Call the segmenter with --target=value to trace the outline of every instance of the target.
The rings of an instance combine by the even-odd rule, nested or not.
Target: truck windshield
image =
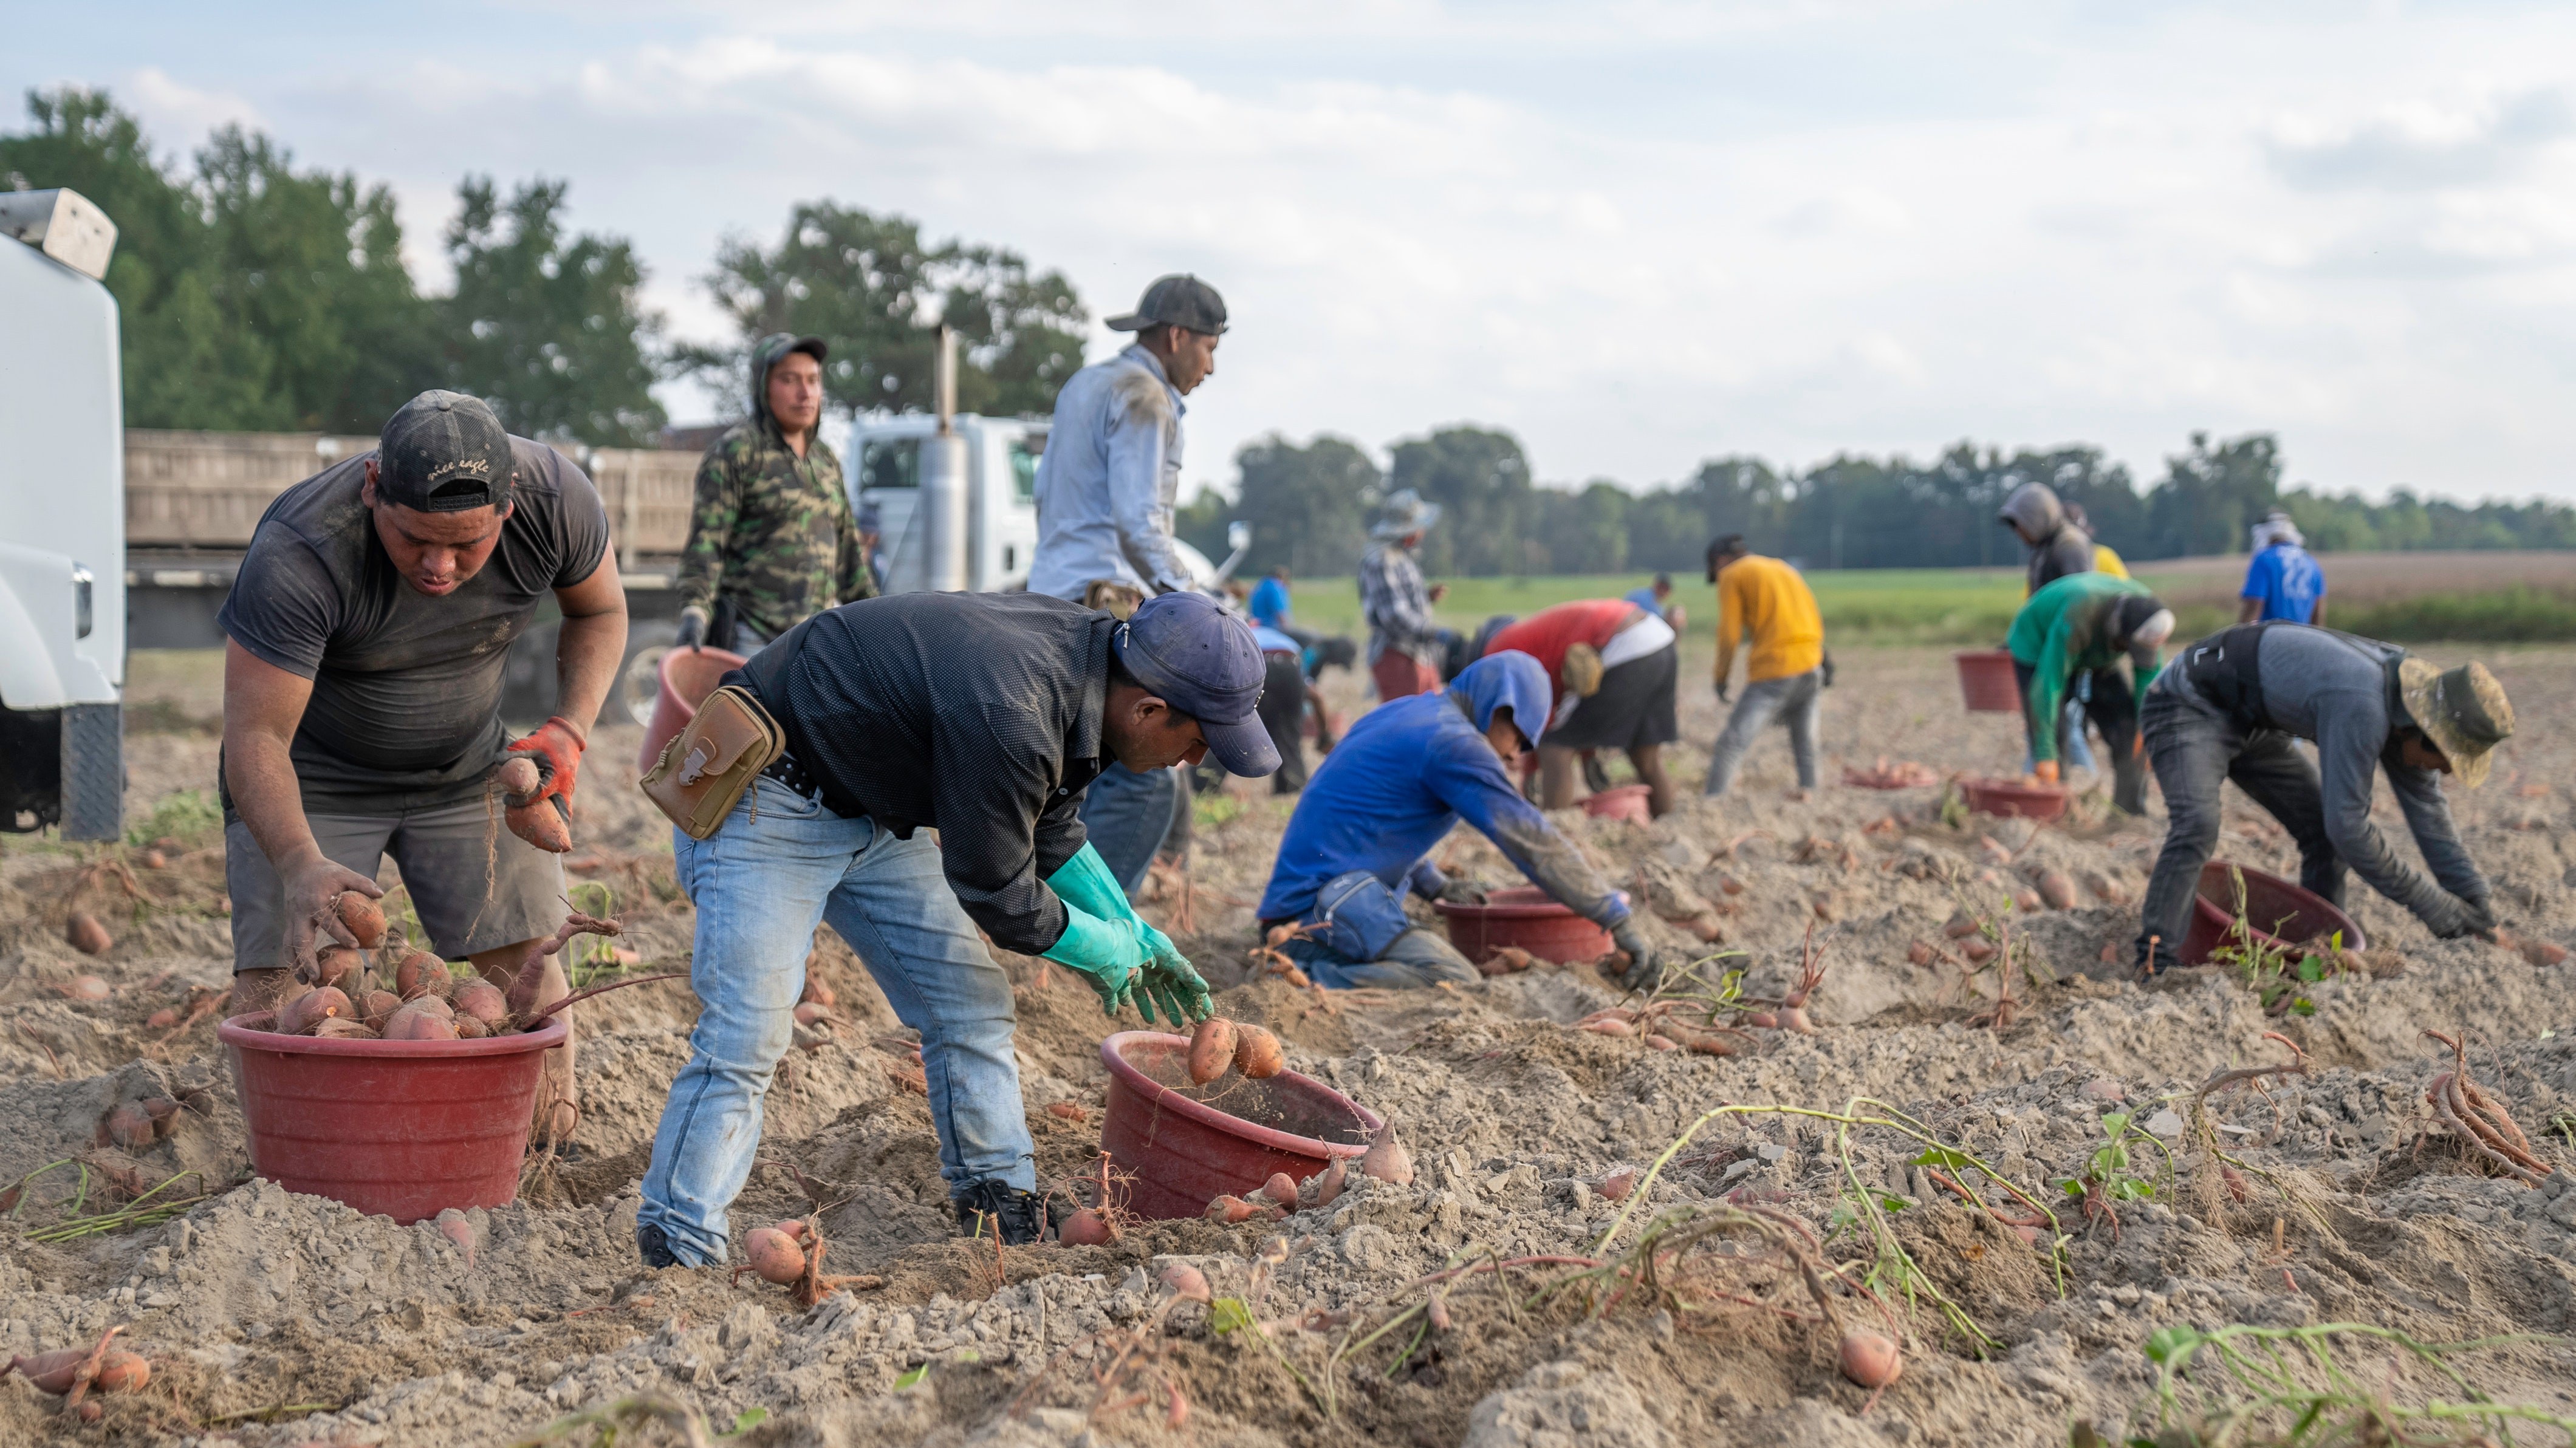
[[[1010,456],[1016,497],[1023,502],[1033,501],[1035,475],[1047,441],[1047,432],[1033,431],[1015,440],[1011,446]]]
[[[862,445],[860,487],[864,490],[891,489],[917,489],[919,485],[920,440],[916,438],[871,439]]]

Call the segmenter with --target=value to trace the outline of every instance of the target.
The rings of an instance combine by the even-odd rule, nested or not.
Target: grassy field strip
[[[2399,640],[2576,641],[2576,554],[2448,555],[2358,555],[2326,558],[2330,588],[2339,574],[2353,575],[2349,593],[2336,593],[2329,620],[2335,627]],[[1831,638],[1850,643],[1999,644],[2023,598],[2022,573],[2017,569],[1815,571],[1808,574]],[[1445,625],[1472,633],[1491,614],[1523,616],[1568,600],[1620,596],[1649,582],[1649,574],[1457,579],[1435,613]],[[2137,576],[2175,606],[2182,635],[2195,638],[2232,622],[2243,559],[2180,560],[2176,566],[2144,566]],[[1355,579],[1307,578],[1293,584],[1296,613],[1306,626],[1361,635]],[[1694,632],[1714,628],[1715,589],[1695,577],[1677,581],[1675,594]]]

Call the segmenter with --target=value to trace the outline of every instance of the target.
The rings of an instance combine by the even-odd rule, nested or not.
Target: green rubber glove
[[[1140,925],[1132,920],[1107,920],[1067,903],[1065,930],[1056,943],[1041,953],[1044,958],[1060,963],[1088,978],[1102,1001],[1105,1013],[1113,1017],[1133,999],[1139,974],[1149,958],[1149,949],[1140,936]]]
[[[1138,920],[1123,888],[1093,845],[1087,842],[1056,872],[1044,881],[1067,904],[1107,921],[1134,921]]]
[[[1166,935],[1148,923],[1140,926],[1148,958],[1142,969],[1136,1004],[1149,1023],[1154,1019],[1154,1008],[1159,1005],[1168,1024],[1177,1029],[1212,1015],[1212,1002],[1206,983]]]

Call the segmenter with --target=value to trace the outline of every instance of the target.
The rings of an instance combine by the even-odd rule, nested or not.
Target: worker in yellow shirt
[[[2122,578],[2132,577],[2119,554],[2113,549],[2096,538],[2093,549],[2094,571]],[[2079,503],[2067,502],[2061,504],[2067,520],[2089,537],[2094,536],[2086,512]],[[2026,597],[2032,591],[2026,587]]]
[[[1817,737],[1821,691],[1827,681],[1821,617],[1814,595],[1797,571],[1781,560],[1750,554],[1741,534],[1729,534],[1710,545],[1707,577],[1717,585],[1719,607],[1716,689],[1721,703],[1729,699],[1729,680],[1739,642],[1749,641],[1745,688],[1715,746],[1704,792],[1709,797],[1725,793],[1755,736],[1776,718],[1787,725],[1801,791],[1817,786]]]

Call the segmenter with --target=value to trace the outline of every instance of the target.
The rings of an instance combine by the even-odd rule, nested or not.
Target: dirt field
[[[693,1011],[685,988],[646,984],[578,1007],[583,1117],[571,1154],[530,1160],[518,1206],[470,1213],[465,1242],[251,1180],[232,1080],[209,1021],[183,1015],[227,983],[219,837],[203,807],[214,764],[209,674],[158,666],[132,745],[131,817],[175,836],[162,861],[10,840],[0,858],[0,1189],[32,1172],[0,1231],[0,1356],[88,1344],[122,1324],[154,1376],[84,1427],[23,1381],[0,1381],[0,1443],[493,1444],[528,1441],[664,1443],[741,1428],[741,1444],[1959,1444],[2063,1444],[2078,1426],[2156,1436],[2158,1364],[2187,1328],[2208,1335],[2174,1401],[2181,1415],[2324,1391],[2330,1422],[2374,1395],[2400,1405],[2488,1399],[2576,1419],[2576,1196],[2563,1169],[2525,1186],[2443,1128],[2425,1094],[2453,1061],[2423,1030],[2465,1031],[2468,1068],[2545,1164],[2576,1161],[2576,975],[2484,942],[2440,943],[2356,883],[2369,957],[2265,995],[2220,968],[2141,988],[2121,971],[2161,822],[2103,823],[2098,795],[2048,829],[1943,813],[1941,787],[1883,792],[1839,785],[1842,766],[1910,758],[1945,774],[2009,772],[2020,754],[2011,719],[1962,714],[1945,651],[1851,652],[1827,704],[1825,788],[1793,801],[1782,736],[1756,752],[1738,795],[1643,826],[1567,817],[1594,857],[1652,903],[1661,940],[1706,957],[1704,996],[1740,967],[1738,1008],[1789,989],[1811,928],[1824,966],[1811,1035],[1749,1027],[1716,1056],[1573,1027],[1622,996],[1588,965],[1542,965],[1462,990],[1327,1000],[1253,967],[1251,912],[1288,806],[1254,790],[1203,804],[1187,908],[1175,881],[1149,909],[1223,987],[1222,1010],[1280,1032],[1292,1065],[1397,1123],[1417,1169],[1408,1187],[1367,1180],[1281,1221],[1134,1223],[1111,1246],[997,1248],[956,1239],[905,1034],[850,953],[826,933],[813,964],[841,1004],[771,1090],[762,1155],[800,1170],[756,1169],[733,1227],[817,1216],[833,1272],[865,1275],[808,1311],[757,1278],[640,1267],[631,1242],[636,1186]],[[2486,789],[2454,799],[2511,927],[2538,941],[2576,942],[2576,837],[2569,830],[2576,649],[2489,652],[2523,723]],[[1024,1089],[1042,1177],[1071,1192],[1097,1159],[1108,1021],[1068,975],[1017,957]],[[631,791],[633,730],[605,729],[585,771],[575,873],[611,889],[644,969],[685,963],[692,929],[659,822]],[[1836,1371],[1837,1324],[1901,1336],[1903,1374],[1877,1398]],[[2225,857],[2296,873],[2282,834],[2249,806],[2230,816]],[[1704,686],[1685,687],[1680,775],[1691,795],[1720,718]],[[110,1144],[106,1118],[150,1097],[182,1102],[165,1139]],[[1469,834],[1445,847],[1451,869],[1506,884],[1498,854]],[[117,938],[97,959],[64,943],[69,912],[95,912]],[[2197,1094],[2217,1074],[2289,1061],[2293,1041],[2313,1069]],[[1176,1261],[1198,1268],[1218,1301],[1170,1303],[1159,1277]],[[2009,906],[2052,871],[2077,885],[2072,908]],[[2218,1358],[2279,1351],[2282,1377],[2231,1382]],[[2429,1363],[2387,1332],[2429,1344],[2507,1339]],[[1969,947],[2009,935],[2004,956],[1970,970]]]

